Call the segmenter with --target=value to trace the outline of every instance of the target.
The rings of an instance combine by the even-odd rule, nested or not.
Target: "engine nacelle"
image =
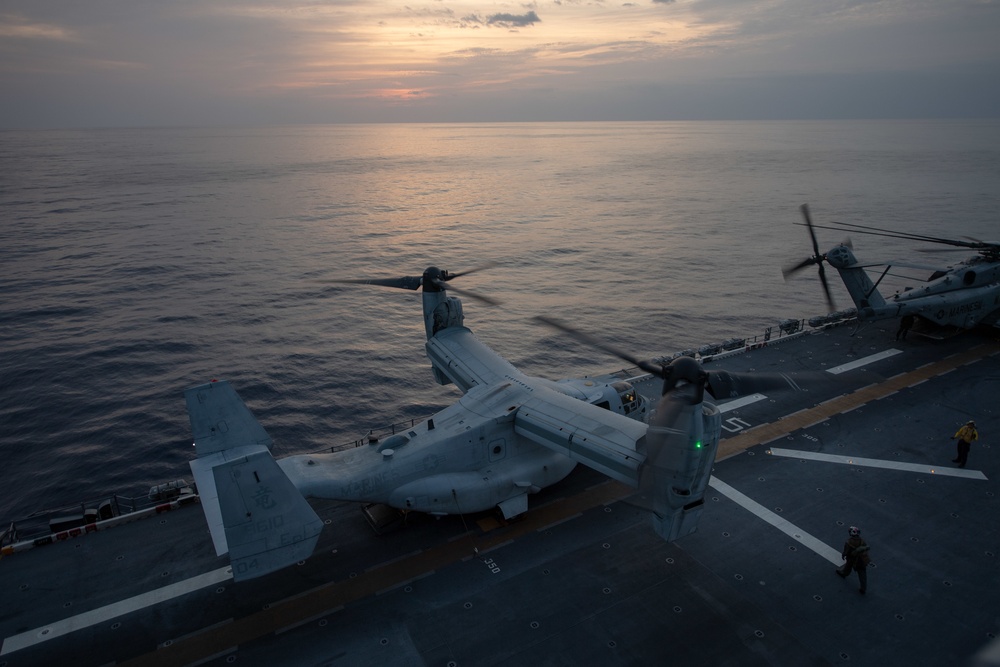
[[[716,405],[705,402],[699,411],[692,410],[690,417],[691,426],[687,433],[677,432],[664,439],[657,452],[650,454],[655,460],[646,473],[652,475],[653,494],[652,525],[655,532],[665,540],[672,541],[696,531],[718,446],[721,429],[721,414]]]

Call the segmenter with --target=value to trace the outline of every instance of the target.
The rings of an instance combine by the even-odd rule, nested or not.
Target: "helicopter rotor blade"
[[[498,300],[473,291],[459,288],[448,283],[455,278],[464,276],[496,266],[496,262],[492,262],[461,272],[451,273],[433,268],[426,270],[423,276],[408,276],[384,278],[328,279],[316,281],[327,284],[349,284],[372,285],[411,290],[415,291],[421,288],[426,281],[441,290],[451,290],[490,305],[496,306],[502,303]]]
[[[783,276],[786,280],[803,269],[813,265],[817,263],[815,258],[810,257],[794,265],[783,267],[782,272]]]
[[[814,231],[814,227],[812,221],[808,204],[803,203],[800,207],[800,210],[805,220],[805,223],[809,232],[814,252],[814,258],[819,259],[821,255],[818,244],[818,241]]]
[[[405,277],[389,278],[351,279],[327,279],[319,280],[320,283],[333,284],[349,284],[372,285],[412,290],[416,290],[420,288],[422,284],[422,276],[403,276]]]
[[[488,262],[488,263],[457,273],[446,273],[442,280],[449,281],[455,278],[472,274],[484,270],[496,267],[499,264],[496,262]]]
[[[820,251],[815,229],[817,226],[813,224],[808,204],[804,203],[799,207],[805,221],[804,225],[808,230],[814,254],[811,258],[791,267],[783,269],[783,275],[786,279],[794,273],[812,264],[817,264],[818,272],[828,307],[830,312],[836,311],[836,307],[823,264],[826,258]]]
[[[917,252],[929,254],[944,253],[952,253],[961,252],[966,253],[969,251],[965,248],[918,248],[914,250]]]
[[[803,373],[794,377],[784,373],[743,373],[718,370],[707,371],[708,379],[706,391],[718,400],[741,397],[757,393],[781,391],[805,391],[810,387],[829,383],[831,377],[826,373]]]
[[[830,313],[836,311],[836,305],[827,280],[825,270],[821,261],[818,265],[818,272]]]
[[[496,299],[480,294],[476,292],[445,283],[443,279],[434,281],[441,289],[446,290],[453,291],[465,296],[472,298],[492,306],[498,306],[503,303]],[[456,277],[461,274],[450,275],[446,280]]]
[[[968,237],[962,237],[970,240],[965,241],[899,231],[836,221],[829,223],[837,226],[816,225],[815,228],[838,230],[842,231],[847,227],[858,233],[923,242],[935,243],[979,250],[987,250],[1000,248],[1000,244],[985,242]]]
[[[552,318],[545,316],[536,316],[532,319],[538,322],[567,334],[575,338],[579,341],[617,357],[649,373],[661,378],[665,378],[665,370],[662,366],[641,360],[603,341]]]

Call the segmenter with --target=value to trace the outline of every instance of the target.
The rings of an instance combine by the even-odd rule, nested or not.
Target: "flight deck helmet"
[[[851,526],[849,529],[849,535],[852,537],[861,535],[860,534],[860,530],[859,528],[855,526]]]

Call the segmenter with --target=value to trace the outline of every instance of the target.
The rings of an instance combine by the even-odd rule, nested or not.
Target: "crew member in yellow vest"
[[[971,420],[961,427],[951,439],[957,439],[957,458],[952,461],[958,463],[960,467],[965,467],[968,455],[972,442],[978,439],[978,433],[976,429],[974,421]]]

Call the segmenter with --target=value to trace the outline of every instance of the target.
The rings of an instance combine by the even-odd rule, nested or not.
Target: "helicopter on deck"
[[[785,279],[810,266],[816,265],[830,311],[836,310],[823,267],[824,261],[836,269],[856,306],[858,320],[865,321],[912,317],[919,326],[914,330],[930,337],[938,337],[984,324],[1000,327],[1000,244],[971,240],[955,240],[846,223],[835,222],[828,225],[813,225],[807,204],[800,208],[806,222],[798,224],[808,227],[815,255],[783,269]],[[890,237],[952,246],[949,250],[975,250],[978,254],[946,268],[934,269],[923,285],[885,297],[877,288],[893,266],[924,269],[928,267],[911,263],[894,261],[862,263],[856,259],[849,240],[837,245],[824,254],[820,253],[815,233],[817,228]],[[884,267],[879,277],[873,281],[867,270],[876,267]]]
[[[528,496],[564,479],[579,462],[639,490],[633,502],[650,511],[654,531],[670,541],[695,531],[720,436],[720,411],[705,395],[720,399],[779,389],[801,389],[795,380],[785,374],[742,374],[706,370],[692,357],[680,357],[665,365],[637,360],[557,321],[540,317],[540,322],[618,356],[663,379],[663,396],[653,411],[627,382],[584,379],[558,382],[524,374],[482,342],[464,324],[463,303],[450,290],[492,305],[495,300],[452,286],[450,281],[473,271],[453,274],[431,266],[420,276],[336,282],[421,290],[427,353],[437,383],[453,383],[464,395],[455,403],[402,433],[346,451],[272,458],[270,438],[228,381],[210,382],[184,392],[198,457],[190,462],[217,554],[229,553],[235,581],[257,577],[303,560],[311,554],[324,524],[306,501],[307,497],[383,504],[402,510],[442,515],[478,512],[498,508],[507,519],[528,511]]]

